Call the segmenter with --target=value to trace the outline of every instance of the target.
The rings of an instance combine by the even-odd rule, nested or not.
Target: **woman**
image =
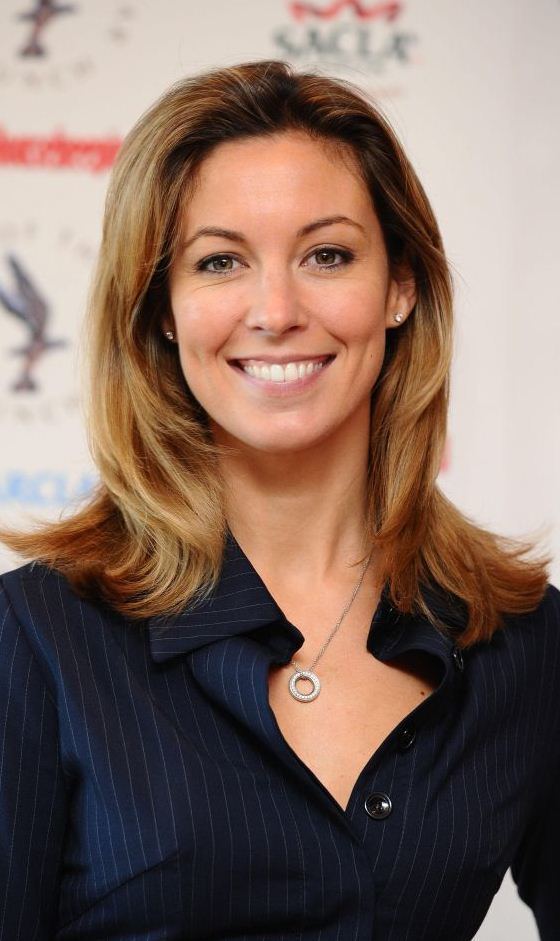
[[[29,535],[3,533],[6,542],[35,561],[2,578],[3,724],[1,935],[2,939],[274,938],[466,941],[474,936],[509,865],[546,941],[558,937],[560,914],[556,846],[560,837],[559,641],[560,595],[547,581],[547,558],[527,558],[532,545],[504,541],[467,520],[435,484],[445,439],[452,324],[452,285],[436,221],[415,173],[383,115],[352,86],[266,61],[213,71],[178,83],[142,117],[122,146],[111,182],[90,314],[92,336],[91,439],[101,483],[89,504],[74,516]]]

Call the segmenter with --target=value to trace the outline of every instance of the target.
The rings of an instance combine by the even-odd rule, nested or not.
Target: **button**
[[[464,669],[464,660],[462,650],[456,645],[453,649],[452,653],[456,666],[458,670],[463,671]]]
[[[401,751],[407,750],[414,743],[416,736],[416,730],[413,725],[408,725],[400,730],[398,737],[398,746]]]
[[[365,803],[365,809],[369,816],[377,820],[383,819],[389,816],[392,811],[392,804],[390,798],[385,793],[379,792],[374,792],[367,797]]]

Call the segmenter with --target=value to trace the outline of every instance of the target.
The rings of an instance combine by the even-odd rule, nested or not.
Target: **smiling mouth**
[[[239,369],[252,378],[267,382],[286,383],[301,381],[320,371],[334,360],[335,355],[329,354],[321,356],[281,363],[277,362],[271,362],[255,359],[232,360],[230,364]]]

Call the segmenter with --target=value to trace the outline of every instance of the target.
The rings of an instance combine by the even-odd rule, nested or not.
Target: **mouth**
[[[247,358],[231,360],[230,365],[243,373],[248,377],[260,383],[284,385],[307,385],[309,380],[326,368],[335,358],[335,354],[325,354],[316,356],[292,358],[286,361],[269,359]]]

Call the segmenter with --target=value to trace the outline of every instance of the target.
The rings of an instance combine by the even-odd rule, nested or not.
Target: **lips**
[[[324,354],[313,356],[300,355],[288,357],[276,355],[275,357],[244,358],[230,361],[230,365],[242,372],[247,378],[260,384],[264,383],[278,388],[297,387],[302,387],[313,381],[320,372],[334,360],[335,356],[331,354]]]

